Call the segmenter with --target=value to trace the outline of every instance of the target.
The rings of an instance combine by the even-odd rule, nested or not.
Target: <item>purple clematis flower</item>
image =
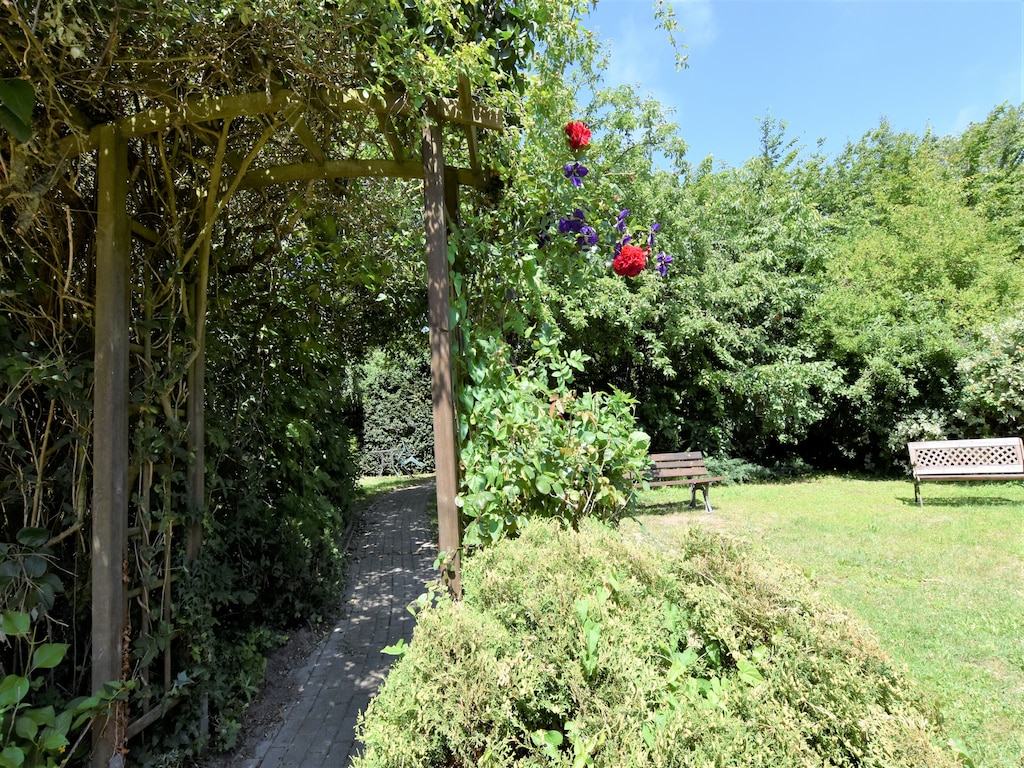
[[[579,187],[582,185],[582,180],[590,171],[578,161],[564,166],[564,174],[571,181],[574,186]]]
[[[668,265],[672,263],[674,260],[673,256],[663,253],[659,253],[656,259],[656,269],[663,278],[667,275]]]
[[[660,230],[660,224],[656,222],[652,224],[649,236],[648,243],[651,248],[653,248],[655,239],[655,233]]]
[[[624,233],[626,227],[625,220],[630,213],[630,209],[623,209],[618,215],[616,223],[615,228]]]
[[[626,234],[620,241],[614,244],[614,256],[617,257],[620,253],[623,247],[631,242],[631,235]]]
[[[598,241],[598,234],[595,228],[587,225],[581,227],[580,231],[580,235],[577,239],[577,245],[580,247],[592,247],[597,245]]]
[[[579,234],[586,223],[585,212],[581,209],[577,208],[573,212],[571,216],[567,218],[560,218],[558,224],[558,231],[563,234],[572,233]]]

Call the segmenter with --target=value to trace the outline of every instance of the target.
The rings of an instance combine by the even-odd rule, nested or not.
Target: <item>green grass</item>
[[[416,475],[390,476],[363,476],[357,482],[357,487],[364,501],[371,501],[377,497],[390,491],[413,486],[421,485],[427,482],[433,482],[434,474],[420,474]]]
[[[642,495],[639,523],[669,543],[686,525],[702,523],[745,540],[803,571],[820,589],[857,615],[875,633],[892,658],[906,665],[941,715],[948,737],[963,745],[975,765],[996,768],[1024,767],[1024,483],[925,484],[923,510],[915,504],[912,483],[824,477],[795,483],[712,487],[713,514],[688,509],[689,490],[677,487],[653,490]]]

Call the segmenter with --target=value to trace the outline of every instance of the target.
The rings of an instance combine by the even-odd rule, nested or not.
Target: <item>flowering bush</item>
[[[663,252],[652,258],[655,247],[655,235],[661,227],[656,221],[646,230],[630,230],[626,223],[631,210],[625,209],[619,212],[614,222],[610,224],[610,232],[605,242],[614,242],[610,264],[613,271],[620,276],[635,278],[650,266],[663,278],[667,275],[668,267],[673,261],[673,257]],[[557,233],[571,236],[574,245],[580,252],[599,253],[601,244],[601,237],[595,225],[587,220],[589,208],[586,204],[580,204],[570,215],[557,219]],[[590,169],[582,163],[579,157],[580,152],[590,144],[591,132],[585,122],[573,120],[567,123],[564,128],[569,149],[574,153],[574,159],[563,166],[563,173],[575,189],[582,188]],[[555,214],[551,213],[538,235],[538,243],[542,248],[552,243],[553,239],[549,229],[555,222]]]
[[[570,121],[565,127],[565,131],[570,148],[575,151],[585,148],[590,143],[591,133],[586,124],[581,121]]]
[[[613,269],[617,274],[628,277],[635,277],[645,268],[648,252],[641,248],[630,244],[626,244],[621,246],[618,253],[613,260]]]
[[[590,171],[578,161],[573,163],[567,163],[564,167],[564,173],[574,186],[578,187],[582,186],[582,179]]]

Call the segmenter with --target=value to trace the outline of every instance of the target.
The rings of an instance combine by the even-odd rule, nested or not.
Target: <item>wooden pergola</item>
[[[129,142],[150,140],[169,130],[202,126],[219,137],[206,193],[201,230],[186,252],[198,274],[193,301],[195,347],[188,373],[189,496],[197,510],[205,505],[205,340],[207,291],[213,234],[218,217],[237,191],[293,182],[359,177],[423,179],[433,403],[433,423],[440,552],[450,553],[447,576],[452,591],[459,593],[459,517],[456,502],[458,467],[456,419],[451,368],[449,273],[447,250],[448,223],[458,216],[460,185],[483,187],[476,131],[502,129],[501,115],[476,106],[467,81],[461,82],[458,97],[439,101],[422,111],[414,110],[401,95],[374,100],[356,92],[323,88],[306,98],[285,90],[204,99],[149,110],[93,128],[86,140],[65,146],[69,157],[95,151],[97,195],[95,322],[95,370],[93,456],[94,476],[92,523],[92,685],[95,693],[108,681],[125,679],[127,592],[125,583],[130,495],[129,389],[132,238],[146,234],[129,212]],[[374,115],[391,156],[360,159],[339,157],[328,136],[317,136],[307,117],[316,112],[316,125],[326,125],[352,114]],[[164,700],[130,722],[123,704],[94,730],[93,768],[106,768],[121,761],[125,741],[165,714],[169,703]],[[397,117],[424,118],[419,158],[399,141],[392,122]],[[227,151],[233,121],[258,119],[265,129],[242,151]],[[445,165],[444,126],[456,126],[469,168]],[[196,557],[202,542],[202,528],[195,523],[188,532],[187,557]],[[165,677],[169,688],[170,654],[165,654]],[[273,137],[275,153],[262,151]],[[282,161],[281,147],[286,147],[290,155]]]

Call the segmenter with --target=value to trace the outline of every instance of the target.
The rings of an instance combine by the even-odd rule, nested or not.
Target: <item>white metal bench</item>
[[[915,488],[915,499],[923,508],[923,500],[920,488],[921,482],[995,481],[1024,480],[1024,448],[1021,438],[993,438],[962,440],[910,442],[908,446]]]

